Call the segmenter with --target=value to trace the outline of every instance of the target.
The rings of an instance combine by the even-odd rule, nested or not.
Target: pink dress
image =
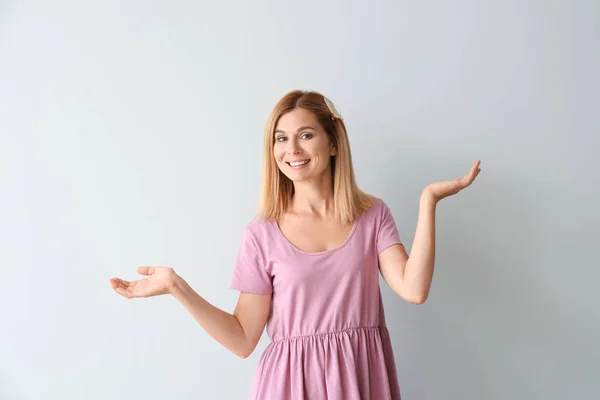
[[[386,204],[378,198],[374,205],[358,218],[344,243],[328,251],[309,253],[296,248],[281,232],[276,222],[254,219],[247,226],[242,238],[229,287],[236,290],[259,294],[272,293],[272,311],[267,323],[267,332],[271,340],[261,357],[253,380],[250,400],[399,400],[400,392],[392,347],[386,324],[379,284],[378,254],[395,243],[401,243],[395,222]]]

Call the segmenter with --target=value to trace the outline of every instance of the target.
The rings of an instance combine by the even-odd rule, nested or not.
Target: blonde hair
[[[350,147],[345,125],[342,119],[334,117],[327,105],[323,95],[314,91],[307,91],[295,90],[288,93],[279,100],[271,111],[265,126],[261,189],[259,206],[257,217],[266,220],[279,220],[290,205],[294,190],[293,182],[280,171],[273,155],[274,140],[274,132],[280,117],[296,108],[302,108],[311,112],[317,119],[331,140],[337,151],[336,155],[331,157],[331,166],[332,170],[335,218],[341,224],[352,223],[365,211],[371,207],[376,198],[359,189],[355,181]]]

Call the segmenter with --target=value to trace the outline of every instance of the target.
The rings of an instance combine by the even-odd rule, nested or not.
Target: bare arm
[[[212,305],[193,290],[181,277],[177,276],[174,280],[170,293],[181,303],[208,334],[225,347],[241,358],[247,358],[254,350],[263,332],[270,310],[272,294],[260,295],[242,292],[239,297],[237,305],[233,314],[228,313]]]
[[[384,279],[397,294],[408,302],[415,304],[421,304],[425,302],[429,294],[433,276],[435,255],[435,218],[436,200],[425,191],[420,202],[420,207],[416,232],[410,256],[406,252],[403,246],[399,245],[392,246],[382,252],[379,256],[380,271]]]
[[[380,270],[385,280],[398,295],[410,302],[416,304],[422,304],[428,298],[434,272],[435,252],[435,234],[436,230],[435,217],[437,203],[444,198],[454,195],[470,185],[480,172],[480,160],[474,163],[469,173],[462,178],[434,183],[427,186],[421,195],[417,227],[410,256],[406,252],[403,246],[398,244],[390,247],[382,252],[379,256]]]

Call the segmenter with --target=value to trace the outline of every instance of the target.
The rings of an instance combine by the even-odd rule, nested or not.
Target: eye
[[[305,133],[301,136],[310,136],[307,138],[311,138],[314,136],[310,133]]]
[[[285,138],[284,136],[280,136],[276,138],[277,143],[278,142],[279,142],[283,141],[280,139],[285,139]]]

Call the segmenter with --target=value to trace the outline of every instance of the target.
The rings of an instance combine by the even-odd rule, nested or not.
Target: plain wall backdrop
[[[331,97],[347,122],[358,185],[388,202],[409,253],[414,238],[420,193],[428,183],[461,177],[480,158],[482,171],[472,186],[438,204],[436,268],[430,298],[421,307],[404,302],[379,278],[404,399],[600,399],[600,275],[598,259],[600,180],[597,159],[600,148],[600,4],[596,1],[266,1],[8,1],[0,1],[0,400],[161,399],[246,399],[259,358],[269,339],[265,333],[253,355],[243,361],[210,337],[172,296],[127,300],[110,290],[109,277],[136,279],[138,265],[171,265],[205,300],[232,313],[239,293],[228,288],[241,235],[256,210],[259,192],[263,129],[270,109],[289,89],[317,90]]]

